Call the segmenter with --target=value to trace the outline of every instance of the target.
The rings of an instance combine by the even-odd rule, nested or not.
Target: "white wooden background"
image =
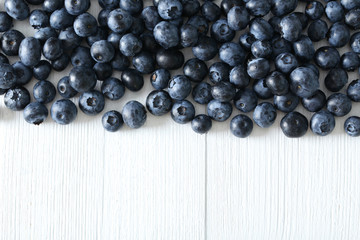
[[[222,123],[214,123],[212,131],[206,135],[196,135],[189,125],[179,125],[173,122],[170,115],[158,118],[148,115],[148,121],[142,129],[134,130],[125,127],[116,133],[104,132],[100,121],[102,116],[90,117],[79,111],[78,118],[73,124],[66,126],[56,125],[50,118],[40,126],[29,125],[23,119],[21,112],[12,112],[5,108],[2,95],[0,102],[0,240],[47,239],[62,240],[121,239],[208,240],[255,239],[337,239],[360,239],[360,156],[359,139],[348,137],[343,131],[344,118],[338,119],[335,131],[328,137],[317,137],[309,131],[302,139],[288,139],[280,132],[279,123],[283,114],[279,114],[275,125],[266,130],[255,127],[252,136],[246,139],[236,139],[229,131],[229,121]],[[106,110],[120,110],[128,100],[136,99],[144,103],[147,93],[152,89],[147,75],[145,87],[138,93],[127,92],[124,98],[116,102],[107,102]],[[15,28],[20,29],[29,35],[33,33],[26,22],[15,23]],[[64,73],[52,73],[49,79],[55,84],[69,69]],[[95,14],[99,11],[97,1],[93,1],[91,12]],[[359,105],[355,103],[351,115],[359,115]],[[202,114],[205,110],[203,106],[197,106],[197,111]],[[355,74],[351,74],[349,81],[359,77]],[[310,117],[300,106],[299,111]],[[35,80],[27,86],[31,90]],[[301,5],[298,10],[303,11],[305,5]],[[4,0],[0,0],[1,10]],[[322,72],[321,82],[325,79]],[[233,116],[239,113],[236,109]]]

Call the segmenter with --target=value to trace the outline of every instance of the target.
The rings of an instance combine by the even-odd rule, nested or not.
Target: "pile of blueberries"
[[[91,0],[5,0],[5,11],[0,13],[1,48],[0,61],[0,93],[4,95],[5,107],[15,111],[24,110],[23,114],[26,122],[39,125],[49,116],[46,104],[53,101],[57,92],[63,98],[54,102],[50,109],[51,119],[60,124],[68,124],[75,120],[78,112],[77,107],[70,99],[80,93],[78,105],[81,111],[88,115],[100,114],[105,107],[105,99],[116,100],[122,98],[126,90],[137,92],[145,85],[143,75],[150,74],[150,81],[155,90],[149,93],[146,100],[146,108],[136,100],[126,103],[121,112],[113,110],[105,113],[101,119],[105,129],[113,132],[118,130],[125,124],[131,128],[140,128],[146,121],[148,111],[157,117],[169,113],[174,121],[181,124],[191,122],[192,130],[201,134],[208,132],[212,126],[212,121],[223,122],[231,116],[234,107],[242,113],[252,112],[252,119],[244,114],[237,115],[230,121],[230,130],[237,137],[247,137],[252,133],[253,121],[261,128],[268,128],[274,123],[278,110],[286,113],[279,126],[287,137],[302,137],[309,128],[316,134],[322,136],[330,134],[335,126],[335,118],[347,115],[351,110],[353,102],[360,102],[360,79],[354,80],[347,86],[346,94],[338,92],[348,84],[348,71],[357,71],[360,66],[360,32],[355,31],[360,28],[360,0],[320,1],[301,0],[306,4],[304,12],[294,12],[299,0],[222,0],[220,6],[210,0],[153,0],[153,5],[144,7],[143,0],[97,0],[102,9],[96,17],[87,12],[91,4]],[[26,37],[20,32],[12,28],[14,20],[20,21],[27,20],[37,31],[33,37]],[[345,121],[344,130],[351,136],[360,136],[360,117],[352,116]],[[69,74],[59,80],[56,87],[47,80],[51,71],[63,71],[70,63],[73,67]],[[328,71],[324,81],[326,88],[333,93],[327,97],[319,88],[319,68]],[[196,115],[193,103],[187,99],[190,95],[197,104],[207,105],[207,114]],[[314,112],[309,123],[307,118],[295,110],[300,102],[307,111]],[[33,78],[38,80],[33,89],[34,103],[28,90],[24,86]],[[191,48],[194,57],[186,61],[182,52],[183,48]],[[329,45],[315,49],[313,43],[325,39]],[[350,46],[352,50],[340,56],[338,48]],[[171,76],[170,70],[183,69],[183,75]],[[10,64],[7,56],[18,56],[20,61]],[[113,77],[113,71],[121,71],[121,79]],[[30,12],[29,4],[42,6]],[[101,89],[95,90],[97,81],[101,81]],[[236,32],[240,32],[240,39],[235,39]],[[206,61],[213,61],[208,68]]]

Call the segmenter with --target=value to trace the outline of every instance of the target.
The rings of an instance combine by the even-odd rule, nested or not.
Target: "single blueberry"
[[[118,111],[113,110],[105,113],[102,118],[102,124],[105,130],[109,131],[110,132],[115,132],[119,130],[123,125],[124,122],[122,116]]]
[[[140,103],[136,101],[128,101],[123,108],[122,113],[123,119],[126,125],[131,128],[135,129],[139,128],[145,124],[147,118],[146,111],[145,107]]]
[[[39,125],[45,121],[48,115],[48,111],[45,105],[41,103],[37,102],[32,102],[26,106],[23,112],[23,116],[26,122],[31,123],[29,124]]]
[[[67,99],[61,99],[54,102],[51,107],[50,112],[52,119],[57,123],[62,125],[66,125],[69,124],[75,120],[78,112],[77,108],[73,102]]]
[[[151,92],[150,92],[146,100],[146,106],[149,112],[154,115],[157,116],[161,116],[171,111],[172,107],[172,100],[170,96],[166,91],[162,90],[155,90]]]

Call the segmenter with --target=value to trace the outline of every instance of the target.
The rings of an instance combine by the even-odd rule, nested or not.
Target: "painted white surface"
[[[279,114],[275,125],[265,130],[255,127],[252,136],[247,139],[238,139],[232,136],[228,129],[229,123],[214,123],[211,133],[201,136],[193,133],[189,125],[179,125],[174,123],[169,115],[159,118],[148,115],[146,126],[136,131],[125,127],[117,133],[108,133],[103,130],[100,122],[101,116],[89,117],[80,112],[76,121],[68,126],[56,125],[50,118],[42,126],[31,126],[24,121],[20,112],[15,113],[6,109],[0,96],[0,240],[42,239],[69,240],[108,239],[190,239],[227,239],[360,239],[360,192],[359,188],[360,162],[359,140],[345,135],[342,128],[344,119],[337,119],[336,129],[330,136],[323,138],[315,136],[309,131],[302,139],[289,139],[283,136],[278,125],[283,114]],[[116,102],[107,102],[106,110],[120,110],[129,99],[136,99],[143,103],[151,88],[147,75],[145,87],[138,93],[127,92],[124,98]],[[32,31],[26,23],[16,23],[15,27],[30,35]],[[71,68],[64,73],[52,73],[50,80],[55,83]],[[91,12],[95,14],[99,11],[97,2],[93,1]],[[359,115],[359,106],[355,104],[351,115]],[[197,105],[197,112],[204,113],[204,107]],[[349,80],[355,79],[357,74],[351,74]],[[35,80],[26,87],[31,90]],[[3,0],[0,0],[0,10],[3,10]],[[312,116],[299,108],[308,117]],[[191,51],[186,54],[191,58]],[[236,109],[233,116],[239,113]]]

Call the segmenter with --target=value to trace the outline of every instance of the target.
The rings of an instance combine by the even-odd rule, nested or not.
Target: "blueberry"
[[[261,79],[265,77],[266,77],[270,70],[270,64],[268,60],[263,58],[257,58],[249,61],[247,65],[247,72],[250,77],[254,79]]]
[[[242,89],[238,91],[237,92],[234,98],[234,104],[235,108],[236,108],[242,112],[246,113],[251,111],[254,110],[257,105],[258,101],[258,99],[256,93],[251,89]]]
[[[308,17],[313,20],[320,19],[324,13],[325,10],[323,5],[319,2],[317,1],[312,1],[308,3],[305,9],[305,12]]]
[[[258,80],[254,82],[253,89],[258,97],[262,99],[268,99],[272,97],[273,95],[270,89],[267,87],[266,83],[266,79],[264,78],[259,80]]]
[[[344,9],[345,8],[346,10],[350,10],[356,7],[360,7],[360,1],[358,0],[340,0],[340,2]]]
[[[111,77],[113,73],[113,69],[110,63],[96,63],[93,68],[94,71],[96,75],[97,79],[98,80],[102,81],[106,79]]]
[[[298,112],[290,112],[285,115],[282,119],[280,123],[280,126],[282,130],[285,135],[286,136],[290,138],[297,138],[301,137],[305,135],[308,129],[308,121],[306,117],[300,113]]]
[[[339,91],[347,84],[348,80],[348,76],[346,71],[341,68],[334,68],[330,70],[325,78],[325,85],[327,89],[333,92],[337,92]]]
[[[342,23],[338,22],[336,23],[334,23],[330,28],[327,34],[328,38],[329,45],[337,48],[345,46],[349,41],[350,39],[350,32],[346,25]]]
[[[143,50],[144,50],[148,51],[152,53],[156,53],[160,48],[160,46],[156,41],[151,31],[145,31],[144,33],[140,35],[140,40],[141,38],[143,46]],[[109,39],[108,40],[109,42]]]
[[[180,40],[179,34],[179,30],[175,25],[165,21],[162,21],[156,25],[153,31],[154,36],[156,41],[164,48],[166,49],[177,46],[179,44]]]
[[[207,105],[207,113],[211,118],[212,119],[216,121],[221,122],[225,121],[231,116],[232,112],[232,106],[230,102],[223,102],[216,100],[211,100]]]
[[[287,93],[287,94],[279,96],[277,95],[274,96],[274,104],[276,108],[277,109],[281,111],[286,113],[294,111],[295,109],[298,105],[300,100],[299,101],[299,97],[290,92]]]
[[[311,69],[306,67],[299,67],[297,68],[291,72],[290,77],[290,88],[293,93],[300,97],[308,97],[312,96],[319,87],[319,82],[315,72]]]
[[[177,100],[182,100],[186,98],[190,94],[192,89],[190,80],[184,75],[176,75],[169,81],[168,88],[169,95],[170,95],[172,99]]]
[[[166,20],[177,19],[175,18],[181,17],[183,9],[182,3],[178,0],[160,0],[157,7],[160,17]]]
[[[294,15],[290,15],[282,18],[282,19],[280,22],[280,32],[282,37],[286,40],[291,42],[295,42],[296,41],[300,38],[302,30],[302,25],[300,20]]]
[[[325,38],[328,31],[328,26],[326,22],[320,19],[313,21],[309,26],[307,33],[308,33],[308,36],[313,42],[317,42]]]
[[[197,0],[184,0],[182,1],[181,1],[183,5],[183,16],[191,17],[199,12],[201,7],[199,1]]]
[[[347,118],[344,124],[344,129],[347,134],[352,137],[356,137],[360,136],[360,118],[356,116],[352,116],[348,118]]]
[[[210,130],[212,126],[212,122],[210,117],[206,115],[202,114],[195,116],[191,123],[191,128],[192,126],[193,131],[199,134],[204,134],[210,131]]]
[[[90,49],[87,47],[80,46],[76,48],[75,48],[72,53],[71,56],[71,62],[74,67],[84,67],[91,68],[94,66],[95,62],[91,56]]]
[[[90,7],[90,0],[64,0],[64,4],[65,8],[69,14],[77,16],[81,14],[86,12]]]
[[[295,10],[297,6],[298,2],[298,0],[272,0],[272,7],[271,9],[272,13],[276,16],[282,16],[287,14]]]
[[[329,112],[336,116],[341,117],[346,115],[351,111],[352,107],[352,103],[350,99],[347,95],[340,93],[335,93],[331,95],[330,95],[327,100],[326,107]]]
[[[236,89],[235,88],[231,83],[222,81],[217,83],[213,86],[212,85],[211,91],[212,97],[216,100],[223,102],[228,102],[232,100],[233,100],[234,97],[236,93]]]
[[[91,68],[83,67],[75,67],[70,71],[69,76],[69,81],[72,88],[81,93],[82,92],[88,91],[94,88],[96,84],[97,81],[95,73]]]
[[[22,33],[16,30],[12,29],[12,30],[7,31],[2,35],[0,40],[1,42],[1,48],[4,53],[8,56],[14,56],[18,55],[19,48],[21,43],[25,37]]]
[[[357,80],[353,80],[349,85],[347,89],[347,95],[352,101],[356,102],[360,102],[360,81],[358,78]]]
[[[39,41],[35,38],[31,37],[28,37],[23,40],[22,41],[19,48],[19,56],[24,65],[31,67],[32,67],[38,64],[40,60],[41,56],[41,46]]]
[[[279,33],[280,35],[280,23],[282,18],[277,16],[272,16],[268,21],[269,23],[272,27],[275,33]]]
[[[282,53],[291,53],[292,51],[292,47],[291,43],[279,36],[277,37],[276,37],[271,40],[272,50],[272,58],[274,59],[279,55]]]
[[[44,11],[39,9],[36,9],[32,11],[29,18],[29,22],[31,26],[35,29],[38,29],[50,26],[49,18],[48,14]]]
[[[319,70],[316,66],[315,64],[311,63],[307,63],[302,65],[304,67],[310,68],[312,71],[313,69],[313,71],[318,78],[319,78],[320,74]]]
[[[258,40],[269,40],[273,37],[274,31],[271,25],[265,20],[261,18],[255,18],[251,20],[249,27],[249,32]]]
[[[331,1],[327,3],[325,9],[325,13],[330,22],[337,22],[341,21],[344,17],[344,10],[340,3],[337,1]]]
[[[315,50],[312,42],[308,36],[302,35],[297,41],[293,42],[293,49],[296,57],[300,60],[304,62],[307,62],[312,60],[314,55],[315,55]]]
[[[97,33],[98,28],[97,23],[97,21],[95,17],[88,13],[82,13],[82,14],[76,17],[73,24],[73,27],[76,34],[81,37],[88,37]],[[112,13],[110,13],[109,18],[111,14]]]
[[[46,107],[46,106],[41,103],[37,102],[32,102],[26,106],[23,112],[23,116],[26,122],[31,123],[29,124],[39,125],[43,122],[44,122],[48,115],[48,111]]]
[[[122,82],[124,83],[125,87],[131,91],[138,91],[143,88],[144,82],[143,77],[137,70],[133,69],[128,69],[124,71],[123,70],[121,77]]]
[[[289,85],[288,81],[285,76],[285,75],[280,72],[276,71],[271,72],[266,78],[266,84],[267,86],[271,91],[274,95],[285,95],[289,90]]]
[[[182,52],[174,49],[164,50],[166,49],[162,49],[156,53],[156,61],[159,67],[162,68],[169,70],[174,70],[180,68],[184,63],[184,56]]]
[[[16,85],[21,86],[26,84],[30,82],[33,76],[33,74],[30,68],[26,66],[20,61],[18,61],[12,65],[16,79]]]
[[[115,70],[119,71],[123,71],[127,69],[130,65],[130,61],[129,61],[128,57],[127,57],[123,55],[118,51],[116,51],[114,56],[110,63],[112,68]]]
[[[150,79],[152,86],[157,90],[161,90],[167,87],[168,85],[169,79],[170,81],[171,76],[169,71],[165,69],[157,69],[151,74]]]
[[[73,102],[67,99],[61,99],[54,102],[51,107],[50,112],[52,119],[57,123],[62,125],[66,125],[69,124],[75,120],[78,112],[77,108]]]
[[[316,112],[312,117],[310,121],[310,128],[312,131],[314,133],[320,136],[325,136],[329,134],[334,130],[335,126],[335,120],[334,116],[330,113],[324,110],[323,110]]]
[[[92,57],[95,61],[99,63],[103,63],[110,62],[114,56],[114,48],[110,43],[105,40],[101,40],[96,42],[91,46],[90,52]]]
[[[225,16],[231,9],[232,8],[236,6],[241,6],[243,5],[243,1],[239,0],[222,0],[220,5],[221,7],[221,9],[223,12]]]
[[[219,50],[219,58],[224,62],[231,66],[234,66],[239,65],[243,63],[245,59],[245,52],[239,44],[231,42],[227,42],[222,45]]]
[[[215,22],[211,27],[210,34],[211,32],[211,37],[217,41],[217,42],[222,43],[228,42],[232,40],[235,36],[235,31],[230,28],[229,27],[226,20],[222,19],[220,19]]]
[[[195,46],[198,40],[198,34],[197,29],[193,26],[188,24],[184,24],[180,29],[180,44],[184,47],[191,47]]]
[[[43,54],[46,59],[50,60],[54,60],[60,57],[63,53],[63,49],[61,43],[61,41],[57,38],[52,37],[47,40],[46,41],[43,47]]]
[[[48,27],[44,27],[46,28],[41,28],[34,34],[34,38],[35,38],[40,41],[41,44],[43,45],[46,41],[48,39],[52,37],[57,37],[57,32],[54,28]]]
[[[191,25],[197,29],[199,36],[201,35],[202,36],[206,35],[209,29],[209,25],[207,21],[203,16],[195,15],[191,17],[190,17],[188,21],[187,20],[187,24]]]
[[[258,40],[251,45],[251,51],[253,55],[257,58],[267,58],[271,56],[272,52],[272,46],[270,42],[266,40],[262,41]]]
[[[263,128],[267,128],[271,126],[274,123],[277,116],[276,110],[272,104],[267,102],[263,102],[263,103],[258,104],[255,109],[253,115],[253,119],[256,124],[260,127]]]
[[[0,88],[3,89],[8,89],[15,85],[16,81],[17,81],[16,74],[13,67],[9,64],[5,63],[1,63],[0,66]]]
[[[360,27],[359,18],[360,20],[360,8],[356,8],[351,10],[345,15],[345,22],[347,25],[348,26],[353,29],[359,29]]]
[[[62,0],[44,0],[42,5],[42,9],[47,12],[51,13],[58,9],[59,9],[64,6],[63,5],[64,1]]]
[[[86,42],[90,48],[95,42],[102,40],[106,40],[108,36],[108,29],[105,28],[107,27],[98,27],[96,33],[90,36],[86,37]],[[112,45],[111,42],[110,45]]]
[[[147,6],[149,7],[145,7],[142,11],[141,16],[145,24],[145,26],[147,29],[152,31],[157,24],[161,21],[161,17],[159,15],[156,7],[152,6]]]
[[[133,21],[132,25],[130,29],[131,33],[132,33],[137,36],[138,36],[144,32],[145,30],[145,24],[142,18],[138,17],[134,17],[133,20]]]
[[[74,27],[69,27],[64,30],[60,31],[58,38],[61,42],[61,44],[65,50],[71,50],[76,48],[81,45],[82,38],[76,34],[73,28]]]
[[[147,97],[146,102],[146,106],[149,112],[154,115],[157,116],[161,116],[171,111],[172,105],[172,100],[170,96],[166,91],[160,90],[153,90]]]
[[[222,81],[229,81],[229,76],[231,68],[230,68],[228,64],[221,62],[216,62],[212,64],[209,69],[209,80],[214,83],[216,83]]]
[[[118,79],[113,77],[111,77],[102,82],[101,91],[105,97],[111,100],[117,100],[123,97],[125,93],[125,87],[123,83]]]
[[[118,111],[113,110],[105,113],[102,118],[102,124],[105,130],[109,131],[110,132],[115,132],[119,130],[123,125],[124,122],[122,116]]]
[[[38,80],[46,80],[49,76],[52,68],[50,63],[49,62],[45,60],[41,60],[37,65],[33,67],[33,76]]]
[[[318,90],[311,96],[306,98],[302,98],[301,100],[303,107],[307,110],[311,112],[315,112],[319,111],[325,106],[326,102],[326,96],[323,91],[319,90]]]
[[[110,29],[114,32],[119,33],[123,33],[130,29],[131,26],[133,22],[133,17],[126,11],[119,8],[116,9],[110,12],[110,13],[108,16],[107,24]],[[145,23],[146,25],[146,20]]]
[[[140,103],[136,101],[128,101],[123,108],[122,113],[123,119],[126,125],[130,127],[131,128],[135,129],[139,128],[145,124],[147,118],[146,111],[145,107]]]
[[[340,63],[342,68],[347,71],[355,71],[359,66],[360,68],[360,59],[358,55],[356,53],[352,52],[346,52],[341,56]]]
[[[10,16],[14,19],[19,20],[21,21],[26,19],[30,14],[30,10],[28,4],[23,0],[5,0],[4,6],[5,10],[9,16]]]
[[[184,75],[188,77],[191,81],[196,82],[200,82],[206,77],[208,73],[208,69],[206,63],[203,61],[196,58],[191,58],[193,59],[189,59],[185,64],[183,68]]]
[[[0,32],[5,32],[11,29],[13,25],[13,19],[5,12],[0,12]]]
[[[142,51],[134,56],[132,60],[133,65],[137,71],[138,70],[140,73],[147,74],[148,74],[154,71],[156,63],[155,64],[155,60],[152,54],[146,51]]]
[[[204,16],[208,21],[213,22],[219,19],[221,15],[221,11],[220,7],[216,4],[210,1],[205,1],[201,7],[201,12],[202,16]]]
[[[240,35],[239,39],[239,43],[244,49],[249,50],[250,50],[252,44],[257,40],[251,33],[247,32],[245,33],[241,35]]]
[[[62,71],[66,69],[70,62],[70,57],[65,53],[63,53],[60,57],[52,61],[51,62],[52,69],[54,69],[56,71]]]
[[[109,9],[102,9],[98,14],[97,19],[100,27],[107,27],[107,18],[109,14],[112,11]]]
[[[335,67],[339,64],[340,60],[340,56],[338,50],[337,52],[336,48],[330,47],[320,47],[315,53],[314,60],[315,62],[320,68],[325,69],[330,69]]]
[[[10,88],[10,89],[6,91],[6,93],[4,97],[4,102],[6,107],[14,111],[19,111],[24,109],[30,102],[30,94],[26,88],[22,87],[13,87],[15,88]]]
[[[250,82],[250,80],[249,76],[248,76],[245,68],[241,65],[235,67],[230,71],[229,78],[230,83],[231,83],[237,88],[244,88],[248,86]]]
[[[240,138],[244,138],[248,137],[251,133],[253,129],[253,123],[251,119],[247,116],[242,114],[238,115],[237,115],[233,118],[232,119],[230,123],[230,130],[233,135]]]
[[[9,64],[9,60],[8,59],[4,54],[0,53],[0,63],[5,63]]]
[[[299,64],[298,63],[297,59],[293,54],[289,53],[282,53],[278,55],[275,60],[275,65],[276,69],[280,71],[285,74],[287,74],[291,73],[294,69],[298,67]]]
[[[74,89],[71,86],[69,81],[69,77],[67,76],[65,76],[58,81],[57,86],[57,90],[61,97],[66,98],[71,98],[77,95],[78,92]]]
[[[309,22],[309,18],[308,17],[305,13],[299,12],[294,12],[289,15],[292,15],[298,18],[300,21],[302,25],[302,29],[305,30],[307,27]]]
[[[350,45],[353,51],[354,52],[358,54],[360,54],[360,32],[357,32],[353,34],[350,39]]]
[[[227,14],[227,19],[228,25],[231,29],[235,31],[239,31],[246,28],[248,25],[250,21],[250,16],[248,12],[244,6],[235,6],[231,8]]]
[[[114,9],[118,7],[120,3],[120,0],[98,0],[98,2],[101,8],[106,9]]]
[[[268,14],[271,8],[271,6],[270,1],[266,0],[250,0],[246,2],[246,7],[252,16],[258,17],[262,17]]]
[[[37,82],[34,86],[33,90],[33,94],[36,101],[40,102],[45,104],[51,102],[55,98],[56,94],[56,90],[54,86],[51,82],[44,80]]]
[[[66,10],[65,8],[60,8],[62,9],[55,10],[50,16],[50,26],[55,29],[58,30],[63,30],[67,28],[68,27],[72,26],[72,25],[74,21],[74,16],[70,15]]]
[[[211,92],[211,85],[205,82],[201,82],[194,87],[192,91],[192,95],[195,102],[201,104],[208,104],[213,98]]]
[[[79,102],[79,107],[81,111],[88,115],[96,115],[98,114],[104,109],[105,105],[105,100],[104,95],[100,92],[96,90],[91,90],[89,91],[84,92],[80,95]]]
[[[142,47],[142,43],[140,39],[131,33],[124,35],[120,40],[119,44],[119,48],[122,54],[126,56],[134,56],[141,51]]]

